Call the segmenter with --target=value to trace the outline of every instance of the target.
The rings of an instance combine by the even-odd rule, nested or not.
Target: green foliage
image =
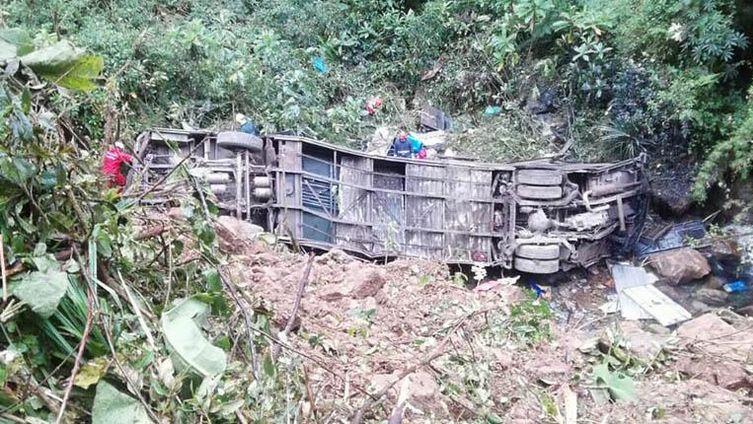
[[[527,344],[534,345],[548,340],[552,338],[551,326],[552,312],[547,302],[542,299],[536,298],[536,295],[531,292],[528,299],[511,307],[509,321],[509,330],[516,339]]]
[[[595,383],[599,386],[607,390],[611,398],[615,401],[630,401],[636,397],[635,384],[632,378],[616,371],[610,371],[607,363],[603,363],[593,367],[593,375]]]
[[[119,423],[146,424],[151,422],[145,409],[136,399],[119,391],[106,381],[101,381],[97,386],[96,393],[92,409],[92,424]]]
[[[559,98],[558,113],[569,116],[566,131],[559,136],[576,141],[575,152],[586,159],[618,158],[670,145],[699,154],[729,135],[729,117],[740,107],[734,79],[743,65],[736,57],[748,40],[735,25],[735,4],[730,0],[663,0],[652,2],[625,0],[567,2],[559,0],[452,1],[438,0],[419,2],[273,0],[260,7],[253,2],[192,0],[184,2],[119,0],[106,6],[85,0],[26,2],[15,0],[9,4],[10,24],[47,31],[34,39],[38,45],[53,32],[65,34],[105,58],[105,71],[111,76],[107,92],[123,103],[118,109],[123,133],[129,136],[150,125],[228,126],[228,117],[239,111],[246,113],[266,132],[290,130],[357,147],[380,125],[397,122],[408,127],[415,125],[415,109],[429,102],[455,115],[473,115],[488,105],[526,104],[532,91],[547,88]],[[488,146],[494,158],[526,158],[549,151],[548,141],[536,139],[535,148],[527,149],[530,130],[539,124],[529,115],[526,123],[513,123],[510,135],[474,141],[478,134],[457,145],[474,149]],[[68,111],[89,135],[101,137],[104,123],[98,112],[106,108],[107,96],[98,95],[84,102],[65,105]],[[384,108],[374,117],[363,114],[364,101],[373,95],[384,98]],[[321,75],[312,66],[313,57],[323,57],[330,71]],[[509,122],[495,122],[495,131],[510,127]]]
[[[56,260],[50,254],[33,258],[37,271],[27,272],[11,282],[9,289],[10,293],[29,305],[32,311],[38,314],[43,318],[48,318],[54,313],[58,305],[65,294],[68,283],[68,275],[61,270]]]
[[[620,49],[631,55],[643,54],[678,65],[716,65],[733,60],[734,50],[748,45],[745,36],[733,27],[734,2],[729,0],[713,0],[709,1],[691,0],[663,0],[648,2],[632,0],[621,0],[609,5],[624,19],[616,29],[619,33],[618,41]]]
[[[162,315],[161,323],[165,338],[173,354],[174,363],[206,377],[210,377],[223,373],[226,368],[227,360],[225,352],[221,349],[211,344],[203,335],[199,326],[206,321],[210,308],[207,304],[191,298],[184,300],[173,308]]]
[[[725,176],[731,176],[741,181],[748,181],[753,171],[753,89],[749,91],[746,111],[734,126],[734,130],[728,138],[715,145],[708,154],[700,169],[698,176],[693,187],[693,197],[699,200],[705,200],[711,187],[716,184],[725,187]]]

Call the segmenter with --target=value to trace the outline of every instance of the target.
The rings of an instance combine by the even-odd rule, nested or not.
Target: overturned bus
[[[136,183],[148,187],[181,163],[191,167],[193,176],[199,174],[216,198],[220,211],[254,223],[297,245],[321,249],[337,248],[371,259],[405,256],[437,260],[449,263],[497,266],[529,273],[548,274],[578,266],[587,267],[606,256],[629,250],[639,235],[647,210],[648,186],[641,157],[616,163],[567,163],[549,159],[497,164],[458,160],[421,160],[373,155],[305,137],[279,134],[261,138],[245,133],[153,129],[140,135],[137,148],[141,160],[134,170],[143,177]]]

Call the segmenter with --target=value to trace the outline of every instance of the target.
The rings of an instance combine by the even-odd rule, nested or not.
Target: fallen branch
[[[87,290],[87,301],[88,311],[84,330],[80,341],[78,350],[67,386],[63,397],[61,406],[57,416],[56,424],[62,423],[64,412],[72,390],[74,382],[80,368],[80,365],[90,334],[94,317],[94,305],[93,305],[91,289]]]
[[[478,312],[474,312],[465,316],[458,321],[440,343],[420,361],[412,366],[405,369],[399,373],[396,380],[388,384],[373,396],[371,400],[367,400],[357,411],[351,420],[351,424],[359,424],[363,421],[363,417],[366,412],[373,407],[378,405],[385,399],[388,392],[399,382],[409,375],[415,372],[419,369],[427,365],[433,360],[447,352],[446,347],[454,333],[465,323],[465,321]]]
[[[13,276],[22,272],[26,270],[25,269],[22,262],[20,261],[16,261],[14,265],[10,268],[6,268],[5,271],[6,278],[13,277]]]
[[[218,268],[218,274],[223,284],[227,289],[243,316],[245,321],[249,350],[251,354],[251,368],[255,379],[259,379],[258,369],[259,363],[253,333],[254,328],[248,315],[247,310],[243,305],[234,286],[227,279],[222,272]]]
[[[153,227],[145,229],[145,230],[138,233],[134,236],[134,240],[139,241],[155,237],[164,233],[168,229],[168,225],[158,225]]]
[[[301,279],[299,283],[293,307],[285,327],[280,338],[286,339],[293,327],[300,305],[301,300],[308,282],[313,262],[315,258],[315,254],[310,253]],[[277,360],[280,352],[280,345],[275,345],[273,349],[272,356],[273,362]]]
[[[153,411],[142,395],[138,386],[131,381],[128,374],[119,360],[115,346],[112,340],[112,336],[105,314],[100,314],[99,319],[103,332],[112,356],[113,361],[123,377],[129,390],[135,394],[140,402],[144,407],[151,420],[156,423],[161,422],[159,418]],[[91,288],[96,286],[95,276],[90,275],[81,258],[74,248],[74,252],[78,261],[84,278],[91,292]]]
[[[289,344],[267,332],[253,325],[249,325],[250,330],[259,334],[268,339],[271,344],[280,345],[282,348],[294,353],[305,359],[310,361],[331,375],[342,381],[348,382],[347,377],[336,371],[331,368],[320,359],[316,357],[297,349]],[[243,312],[245,309],[238,299],[238,293],[234,286],[220,273],[221,278],[224,284],[231,290],[231,295],[236,301],[239,307]],[[364,389],[357,385],[351,383],[351,386],[366,396],[376,399],[376,397]],[[253,339],[249,335],[249,340],[253,343]],[[249,300],[244,293],[244,299]]]
[[[141,393],[138,386],[129,378],[129,374],[124,368],[122,364],[118,359],[117,353],[112,339],[112,335],[108,323],[106,322],[105,315],[100,315],[100,322],[109,348],[113,359],[113,361],[120,372],[126,383],[126,385],[131,392],[135,394],[149,416],[154,423],[160,423],[161,421],[144,398]]]

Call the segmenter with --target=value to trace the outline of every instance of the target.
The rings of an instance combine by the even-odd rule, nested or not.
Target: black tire
[[[558,260],[560,256],[560,247],[556,244],[539,245],[529,244],[523,244],[516,247],[515,255],[521,257],[531,259],[554,260]]]
[[[514,257],[514,266],[516,270],[523,272],[538,274],[552,274],[559,271],[559,260],[548,260],[530,259],[519,257]]]
[[[563,180],[563,175],[559,172],[555,170],[535,169],[522,169],[517,172],[517,180],[519,184],[524,184],[544,186],[557,186],[561,184]]]
[[[217,134],[217,146],[228,149],[244,149],[258,153],[263,150],[263,143],[262,139],[254,135],[246,133],[234,131],[225,131]]]
[[[563,189],[559,186],[546,186],[524,185],[517,185],[517,194],[521,197],[526,199],[541,200],[556,200],[562,198],[563,194]]]

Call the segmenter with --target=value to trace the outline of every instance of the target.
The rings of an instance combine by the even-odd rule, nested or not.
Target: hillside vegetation
[[[746,2],[729,0],[635,0],[579,1],[550,0],[310,1],[287,0],[257,1],[152,0],[74,1],[48,0],[30,2],[18,0],[5,7],[4,25],[29,30],[38,45],[64,37],[104,57],[107,83],[89,95],[67,101],[65,109],[81,136],[100,141],[104,136],[106,116],[117,115],[121,135],[130,136],[151,125],[218,126],[238,111],[248,114],[267,132],[290,129],[339,143],[359,145],[380,125],[415,125],[416,111],[426,104],[436,105],[456,117],[458,138],[476,150],[502,159],[546,153],[573,139],[577,157],[594,160],[634,155],[643,150],[694,155],[698,161],[706,161],[695,187],[696,198],[703,199],[708,185],[726,176],[746,177],[751,154],[749,146],[750,130],[743,124],[749,117],[751,7]],[[374,117],[364,116],[363,103],[372,96],[383,97],[386,106]],[[501,116],[489,118],[480,113],[489,105],[503,106]],[[323,58],[327,71],[321,72],[312,65],[316,58]],[[533,115],[545,113],[544,125]]]
[[[137,205],[142,194],[108,188],[98,170],[103,150],[119,139],[129,143],[141,130],[153,126],[228,127],[235,112],[249,115],[265,133],[288,130],[359,148],[380,127],[415,129],[419,109],[432,104],[454,117],[453,144],[469,154],[499,160],[530,158],[569,146],[570,159],[613,160],[648,152],[654,176],[683,188],[674,171],[681,168],[697,203],[734,197],[751,176],[753,164],[752,7],[742,0],[427,0],[237,0],[5,0],[0,9],[0,258],[4,278],[0,326],[0,422],[270,422],[326,414],[341,419],[366,413],[368,418],[385,419],[389,412],[365,390],[371,375],[350,376],[303,355],[310,351],[330,361],[345,359],[323,334],[308,334],[289,343],[272,329],[286,327],[242,282],[264,264],[270,285],[282,279],[293,288],[306,261],[271,240],[246,244],[233,239],[213,221],[216,209],[194,178],[181,167],[159,190],[169,191],[178,206],[167,216]],[[475,422],[500,422],[506,410],[533,408],[540,419],[562,418],[546,388],[533,392],[520,382],[520,398],[490,395],[497,386],[491,368],[500,345],[526,355],[553,337],[548,305],[522,296],[518,303],[484,310],[476,298],[462,290],[462,304],[445,295],[446,305],[432,311],[432,336],[402,347],[426,356],[456,339],[464,351],[447,360],[441,393],[457,405],[435,416],[471,416]],[[462,277],[418,272],[413,265],[397,264],[386,286],[392,288],[410,279],[416,298],[402,298],[397,288],[392,301],[415,313],[425,290],[461,291]],[[611,343],[598,378],[588,362],[579,371],[585,379],[626,385],[622,371],[638,376],[649,373],[653,363],[639,370],[631,359],[614,359]],[[348,339],[367,346],[376,308],[366,305],[349,315]],[[342,264],[331,258],[312,267],[335,277],[362,268],[352,257]],[[327,402],[316,410],[311,385],[326,385]],[[363,110],[366,102],[376,96],[385,103],[373,117]],[[336,386],[308,379],[331,374]],[[368,346],[367,355],[388,348]]]

